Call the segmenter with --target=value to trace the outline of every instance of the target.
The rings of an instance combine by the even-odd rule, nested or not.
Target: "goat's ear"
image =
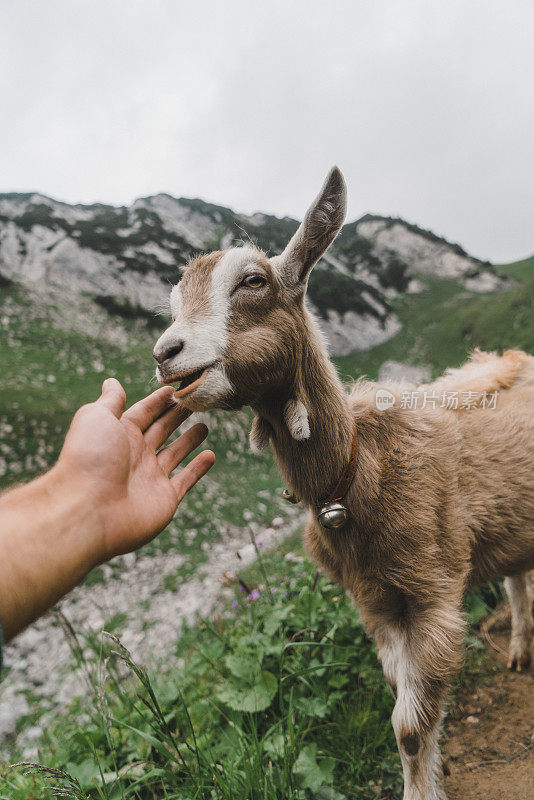
[[[311,269],[334,240],[344,221],[346,213],[346,187],[344,178],[338,167],[333,167],[329,173],[318,196],[308,210],[302,223],[282,254],[271,259],[271,263],[284,284],[289,287],[305,282]]]

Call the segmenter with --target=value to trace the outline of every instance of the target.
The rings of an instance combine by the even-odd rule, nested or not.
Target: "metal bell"
[[[334,529],[342,527],[348,521],[348,510],[341,502],[331,502],[322,507],[317,516],[318,520],[322,526],[328,529]]]

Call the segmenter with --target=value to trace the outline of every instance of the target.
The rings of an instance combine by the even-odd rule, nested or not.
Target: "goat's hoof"
[[[527,670],[530,666],[532,661],[531,652],[529,644],[521,642],[512,642],[510,646],[509,655],[507,666],[509,670],[520,672]]]

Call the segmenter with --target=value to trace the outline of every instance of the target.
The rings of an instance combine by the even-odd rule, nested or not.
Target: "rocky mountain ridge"
[[[175,198],[165,193],[138,199],[128,206],[66,204],[37,193],[27,194],[0,194],[0,282],[16,282],[63,291],[71,297],[87,295],[113,313],[152,318],[154,310],[166,307],[169,286],[179,278],[179,268],[198,252],[229,247],[249,239],[271,255],[281,251],[298,226],[297,220],[262,214],[245,215],[197,199]],[[309,299],[323,326],[332,352],[340,354],[366,349],[392,337],[401,328],[389,302],[401,293],[419,291],[426,275],[454,279],[473,292],[497,291],[507,284],[491,265],[469,256],[462,248],[401,219],[367,215],[357,221],[345,225],[331,249],[315,268],[310,279]]]

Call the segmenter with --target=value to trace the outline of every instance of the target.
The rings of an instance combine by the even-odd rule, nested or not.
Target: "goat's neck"
[[[270,397],[264,397],[253,409],[270,424],[271,432],[271,443],[277,465],[290,490],[311,507],[323,500],[332,492],[349,460],[353,433],[353,420],[347,396],[321,342],[316,344],[307,342],[293,383]],[[292,436],[285,421],[283,410],[288,399],[296,399],[302,402],[308,413],[310,432],[309,438],[297,440]]]

